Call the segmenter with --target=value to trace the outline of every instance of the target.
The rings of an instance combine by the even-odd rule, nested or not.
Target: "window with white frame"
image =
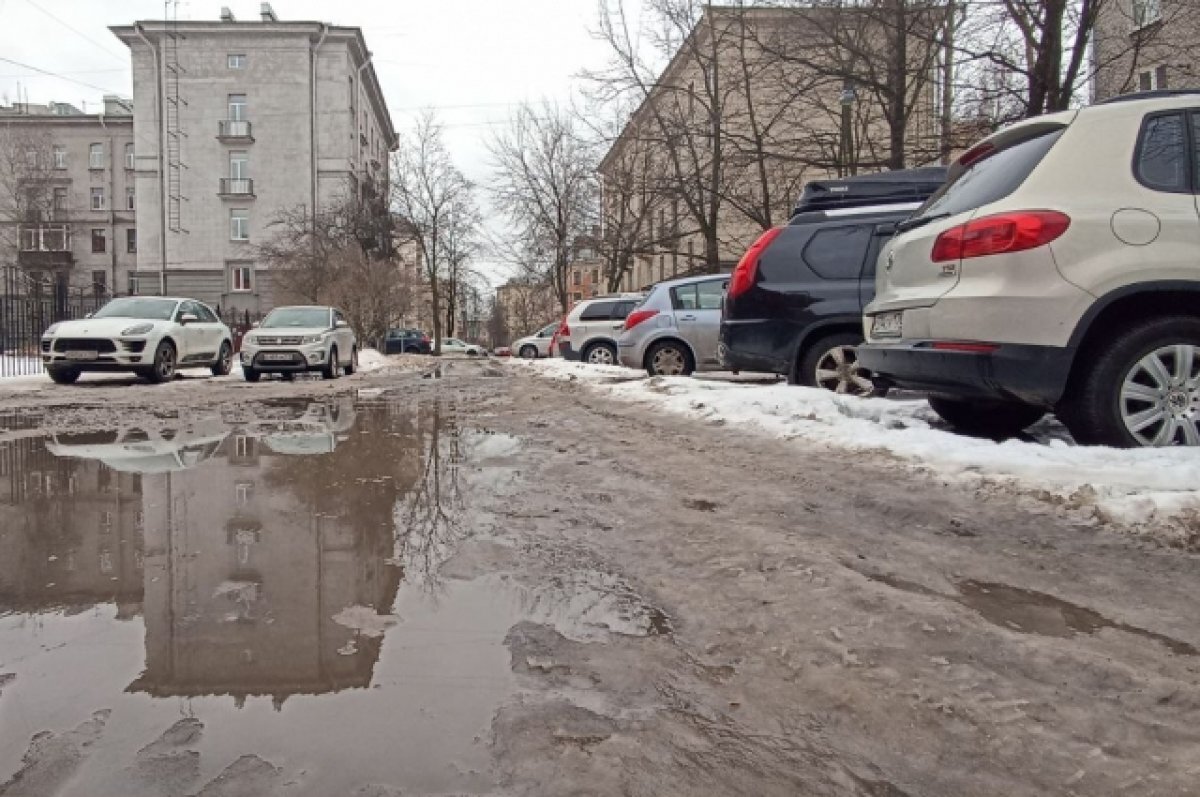
[[[235,485],[235,498],[237,506],[245,506],[249,504],[253,495],[254,487],[254,482],[237,482]]]
[[[227,54],[227,67],[230,69],[244,69],[246,62],[246,54]]]
[[[60,145],[55,145],[53,148],[53,164],[55,169],[63,169],[67,168],[66,157],[67,157],[66,148]]]
[[[248,292],[252,291],[253,269],[252,265],[235,265],[231,267],[231,290],[234,292]]]
[[[105,210],[106,206],[104,187],[92,187],[90,190],[90,206],[93,211],[100,211]]]
[[[249,230],[248,209],[230,209],[230,239],[236,241],[249,241]]]
[[[137,235],[136,228],[131,227],[126,229],[126,243],[127,253],[136,254],[137,250]]]
[[[99,143],[92,143],[89,147],[89,169],[103,169],[105,165],[104,160],[104,153],[103,144]]]
[[[1163,64],[1153,69],[1142,70],[1139,75],[1139,90],[1144,91],[1169,89],[1168,82],[1167,67]]]
[[[124,147],[125,161],[125,168],[132,171],[135,167],[135,160],[134,145],[131,143],[126,143]]]
[[[247,100],[245,94],[228,94],[228,119],[232,121],[245,121],[247,118]]]
[[[132,211],[136,210],[136,202],[135,187],[126,187],[126,210]]]
[[[1156,22],[1161,18],[1161,0],[1133,0],[1133,19],[1135,28],[1141,28]]]
[[[245,151],[231,151],[229,154],[229,177],[233,180],[241,180],[248,179],[249,174],[248,165],[248,153]]]

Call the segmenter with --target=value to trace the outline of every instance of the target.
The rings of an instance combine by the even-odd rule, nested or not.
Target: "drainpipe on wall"
[[[114,288],[117,284],[117,245],[115,210],[117,198],[115,192],[116,154],[115,137],[107,127],[103,112],[98,115],[100,124],[107,134],[109,147],[108,194],[109,199],[108,212],[108,237],[111,242],[110,266],[111,284]]]
[[[363,72],[372,62],[373,54],[368,51],[366,60],[358,68],[356,74],[356,90],[358,94],[355,105],[356,117],[361,116],[363,108]],[[362,134],[360,132],[355,138],[358,156],[355,164],[365,175],[366,171],[363,154]],[[353,129],[357,130],[358,119],[352,120]],[[361,195],[361,181],[359,187]],[[359,196],[354,198],[358,200]]]
[[[153,57],[155,70],[155,111],[158,117],[158,139],[157,143],[158,177],[160,200],[160,277],[159,294],[165,296],[165,267],[167,260],[167,205],[165,163],[165,133],[164,92],[159,53],[156,47],[145,35],[141,23],[135,23],[134,30],[151,51]]]
[[[318,162],[317,83],[317,51],[323,43],[329,32],[329,24],[321,23],[322,32],[320,37],[310,49],[310,86],[311,90],[310,109],[311,181],[311,211],[314,227],[318,210]]]

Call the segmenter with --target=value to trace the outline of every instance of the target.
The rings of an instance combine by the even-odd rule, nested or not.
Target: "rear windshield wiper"
[[[897,224],[896,229],[896,233],[903,233],[918,228],[935,221],[947,218],[952,214],[949,213],[942,213],[929,216],[919,216],[907,219]]]

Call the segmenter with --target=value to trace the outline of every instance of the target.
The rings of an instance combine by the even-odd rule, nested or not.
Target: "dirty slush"
[[[540,380],[527,371],[483,362],[397,359],[390,367],[334,383],[212,383],[199,392],[191,378],[150,390],[114,382],[11,393],[0,399],[0,795],[120,796],[489,794],[496,795],[1179,795],[1200,793],[1199,627],[1192,607],[1200,582],[1193,556],[1072,522],[1049,506],[940,485],[881,456],[842,453],[612,404],[578,385]]]

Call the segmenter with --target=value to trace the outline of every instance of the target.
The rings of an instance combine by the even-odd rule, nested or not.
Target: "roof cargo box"
[[[946,179],[947,167],[931,166],[912,169],[876,173],[826,180],[820,180],[807,183],[793,213],[855,207],[872,205],[923,201],[939,189]]]

